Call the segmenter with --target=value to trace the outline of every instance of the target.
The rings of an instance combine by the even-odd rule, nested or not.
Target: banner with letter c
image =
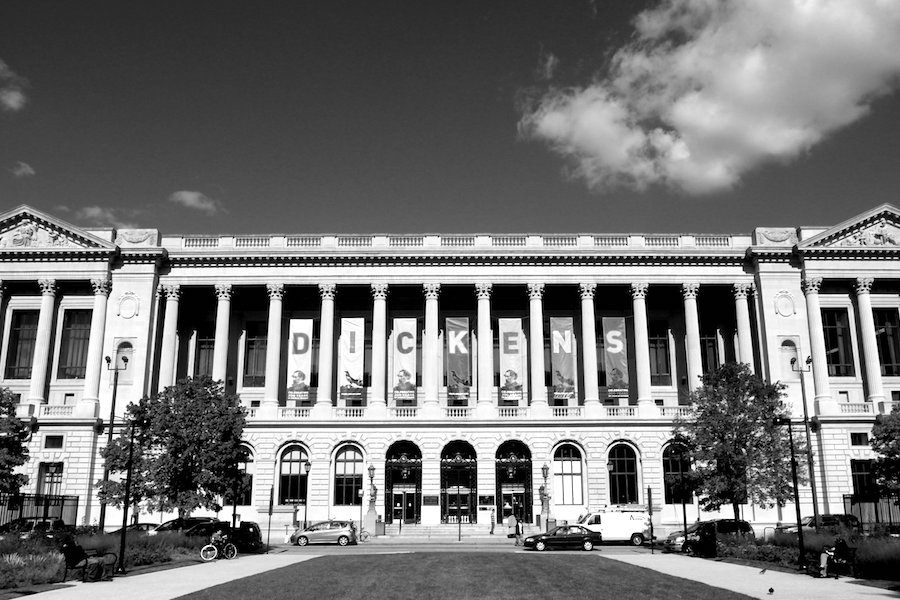
[[[417,371],[416,366],[417,328],[417,320],[413,318],[394,318],[393,323],[394,344],[393,353],[393,372],[389,380],[389,384],[393,390],[393,397],[396,406],[416,406],[416,389]]]

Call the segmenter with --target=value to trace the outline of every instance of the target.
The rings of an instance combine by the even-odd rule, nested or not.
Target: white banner
[[[311,373],[312,359],[313,319],[291,319],[289,323],[289,347],[287,361],[286,397],[288,405],[301,406],[309,403],[309,382]]]
[[[394,318],[393,323],[394,340],[393,359],[393,377],[391,384],[393,391],[393,396],[396,406],[416,406],[416,374],[417,319],[413,318]]]
[[[577,369],[575,355],[575,340],[573,319],[569,317],[550,317],[550,328],[551,367],[553,371],[553,399],[555,405],[577,405]]]
[[[499,318],[499,346],[500,392],[499,405],[518,406],[524,399],[523,385],[526,380],[525,369],[526,344],[525,337],[522,327],[522,318]]]
[[[364,318],[342,318],[339,345],[339,359],[338,372],[339,398],[344,401],[346,406],[362,406],[363,402],[364,352]]]

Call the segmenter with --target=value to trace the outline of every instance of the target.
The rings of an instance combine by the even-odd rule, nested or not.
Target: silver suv
[[[311,524],[306,529],[298,528],[290,538],[291,543],[300,546],[305,546],[312,543],[336,543],[342,546],[357,543],[357,536],[355,524],[349,521],[331,520]]]

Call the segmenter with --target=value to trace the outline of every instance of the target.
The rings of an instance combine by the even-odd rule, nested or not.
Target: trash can
[[[383,521],[380,516],[376,519],[375,530],[375,536],[381,536],[385,535],[385,525]]]
[[[547,521],[547,529],[548,531],[556,527],[557,526],[557,522],[555,518],[548,518]]]

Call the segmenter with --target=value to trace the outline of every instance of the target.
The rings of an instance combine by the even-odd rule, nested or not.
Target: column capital
[[[697,282],[688,282],[682,284],[682,295],[685,300],[690,299],[696,299],[701,285]]]
[[[423,286],[423,291],[426,299],[436,300],[439,297],[441,286],[439,283],[424,283]]]
[[[476,297],[480,300],[485,299],[490,299],[492,290],[492,284],[487,282],[480,282],[475,284]]]
[[[641,299],[645,298],[648,290],[649,284],[646,282],[633,282],[630,287],[630,291],[633,299]]]
[[[596,283],[579,283],[579,294],[582,300],[589,299],[593,299],[595,294],[596,287]]]
[[[336,293],[336,285],[332,283],[321,283],[318,287],[321,299],[323,300],[334,300]]]
[[[158,290],[160,296],[165,296],[166,300],[179,300],[180,294],[180,284],[160,284]]]
[[[283,300],[285,292],[284,284],[280,283],[266,283],[266,290],[270,300]]]
[[[874,283],[874,278],[866,277],[860,277],[856,279],[855,286],[855,290],[857,295],[864,294],[869,294]]]
[[[545,287],[545,284],[541,283],[527,283],[527,291],[529,299],[534,300],[540,300],[542,299]]]
[[[55,296],[57,290],[56,281],[53,279],[41,279],[37,282],[41,290],[42,295],[47,296]]]
[[[388,284],[384,283],[372,283],[371,286],[371,292],[373,299],[378,300],[386,300],[389,290]]]
[[[801,282],[801,286],[803,291],[805,295],[814,294],[818,294],[820,287],[822,283],[823,279],[822,277],[807,277]]]
[[[231,300],[233,292],[233,288],[232,284],[228,283],[219,283],[214,286],[216,296],[218,300],[223,301],[227,301]]]
[[[750,283],[734,283],[733,286],[733,290],[734,296],[736,300],[745,299],[747,298],[749,293],[752,286]]]
[[[95,278],[90,280],[94,295],[109,296],[111,289],[111,281],[107,278]]]

